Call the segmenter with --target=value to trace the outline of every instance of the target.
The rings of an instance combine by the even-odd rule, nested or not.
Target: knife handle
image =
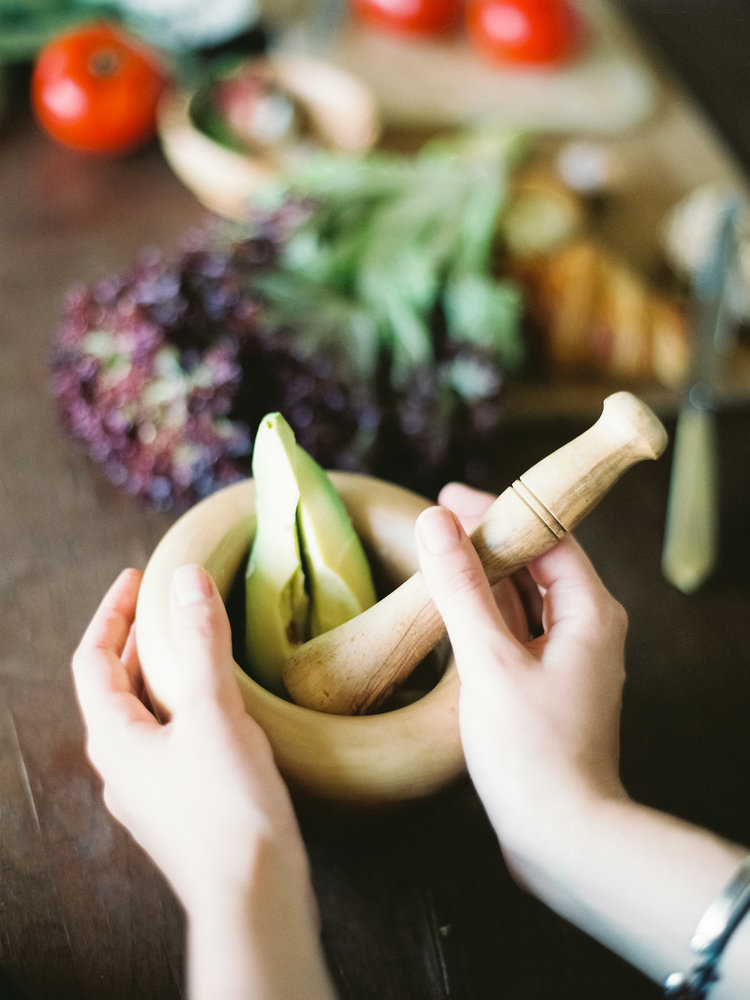
[[[680,412],[677,423],[662,558],[662,571],[667,580],[684,593],[691,594],[707,579],[716,564],[719,530],[718,499],[717,437],[714,412],[710,409],[688,406]]]
[[[495,500],[471,536],[490,583],[495,583],[551,547],[581,521],[628,468],[640,460],[658,458],[666,444],[666,431],[651,410],[630,393],[620,392],[606,398],[601,416],[593,426],[530,468]],[[426,589],[421,574],[417,573],[371,608],[342,625],[303,644],[286,663],[283,680],[295,703],[336,714],[360,714],[380,705],[432,649],[444,633],[443,622]]]

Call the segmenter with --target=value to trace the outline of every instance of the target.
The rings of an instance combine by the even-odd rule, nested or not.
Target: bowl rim
[[[453,663],[433,689],[412,704],[376,715],[351,717],[324,713],[293,704],[265,690],[235,663],[235,672],[247,710],[265,730],[282,773],[293,788],[331,801],[374,804],[416,800],[434,793],[461,775],[465,768],[458,727],[458,677]],[[209,570],[225,600],[248,549],[254,522],[254,482],[249,478],[218,491],[191,508],[170,527],[150,557],[144,573],[136,615],[138,647],[147,688],[159,715],[166,719],[175,698],[177,658],[169,628],[169,591],[173,570],[185,563],[199,563]],[[358,530],[362,530],[368,512],[387,511],[394,517],[394,530],[411,532],[418,513],[432,502],[399,486],[360,473],[334,472],[330,475]],[[417,569],[416,550],[403,557]],[[367,530],[377,531],[371,522]]]
[[[157,111],[157,132],[164,156],[174,172],[207,208],[229,218],[242,221],[247,219],[248,201],[254,191],[278,175],[280,165],[272,156],[239,151],[215,141],[194,123],[191,107],[198,90],[170,87],[162,94]],[[346,70],[324,60],[291,52],[271,52],[256,58],[270,64],[284,84],[304,105],[320,139],[314,147],[355,155],[366,152],[375,145],[382,131],[382,121],[374,95],[363,81]]]

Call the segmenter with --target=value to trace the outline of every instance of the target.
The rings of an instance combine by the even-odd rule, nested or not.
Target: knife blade
[[[733,264],[736,259],[736,234],[740,200],[729,194],[723,204],[715,234],[702,266],[696,272],[693,283],[694,314],[691,365],[677,421],[662,556],[662,573],[671,584],[686,594],[694,593],[713,572],[717,561],[719,530],[719,485],[715,407],[715,384],[731,325],[726,293]]]

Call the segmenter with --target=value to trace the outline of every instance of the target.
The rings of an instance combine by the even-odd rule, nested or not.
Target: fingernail
[[[205,570],[199,565],[185,565],[177,569],[174,574],[172,583],[174,596],[178,606],[185,607],[203,602],[212,596],[212,587],[210,578]]]
[[[460,528],[454,515],[447,509],[440,507],[433,507],[421,512],[417,524],[421,540],[425,548],[429,553],[437,555],[445,553],[457,547],[461,538]]]

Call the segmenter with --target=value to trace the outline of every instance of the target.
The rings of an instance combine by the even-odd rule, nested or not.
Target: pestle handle
[[[533,466],[495,500],[471,536],[491,584],[508,575],[551,547],[583,519],[627,469],[643,459],[656,459],[666,447],[666,433],[661,423],[649,408],[629,392],[619,392],[605,399],[601,416],[592,427]],[[375,605],[348,622],[302,645],[289,661],[284,672],[285,685],[292,699],[301,705],[336,714],[361,714],[383,703],[439,641],[444,631],[443,623],[426,590],[421,574],[417,573]]]

